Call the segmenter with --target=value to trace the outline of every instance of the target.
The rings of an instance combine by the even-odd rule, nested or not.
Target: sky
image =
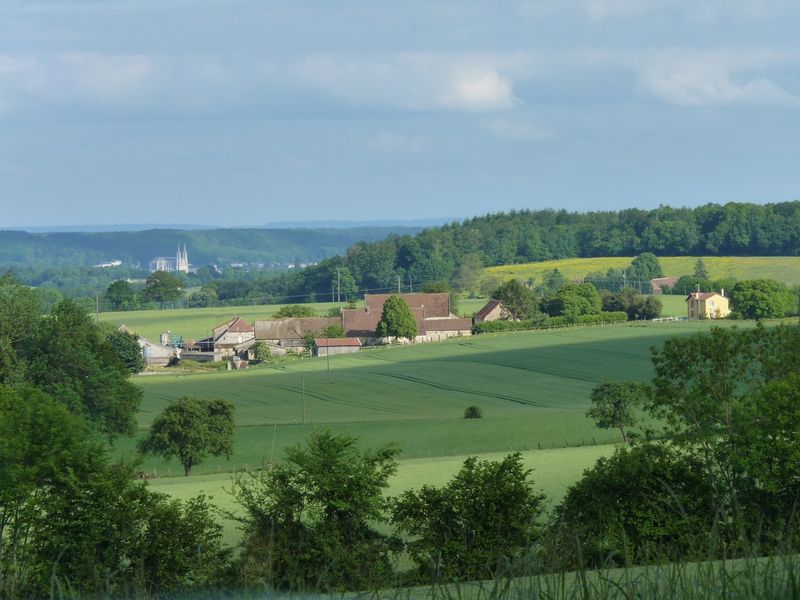
[[[732,202],[776,202],[800,199],[800,3],[795,0],[614,0],[442,1],[103,0],[0,0],[0,227],[146,223],[246,226],[278,221],[460,218],[512,209],[562,208],[577,211]]]

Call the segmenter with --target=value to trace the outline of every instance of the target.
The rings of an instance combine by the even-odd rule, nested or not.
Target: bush
[[[253,355],[255,360],[262,361],[270,360],[269,359],[271,356],[271,351],[268,345],[265,342],[259,341],[253,345],[252,350]]]
[[[538,520],[542,512],[544,496],[537,493],[529,476],[531,471],[524,468],[520,453],[507,455],[502,461],[481,461],[474,457],[466,459],[460,471],[446,486],[439,488],[426,485],[420,489],[404,492],[395,502],[392,513],[392,521],[401,533],[411,537],[407,549],[423,577],[439,580],[449,580],[455,577],[466,580],[489,578],[513,565],[514,561],[526,556],[531,546],[539,537]]]
[[[505,321],[499,320],[475,324],[472,329],[475,334],[508,331],[516,331],[536,329],[544,329],[554,327],[564,327],[572,325],[592,325],[624,322],[628,320],[627,313],[620,311],[613,312],[602,312],[598,314],[581,315],[573,319],[565,317],[547,317],[521,321]]]
[[[715,515],[712,484],[699,461],[666,446],[651,444],[630,449],[620,448],[610,458],[601,458],[577,483],[570,487],[564,499],[556,509],[554,519],[546,537],[544,556],[555,562],[554,567],[560,569],[597,568],[649,562],[678,557],[683,560],[705,557],[706,544],[703,538],[711,531]]]
[[[480,407],[472,405],[466,408],[464,412],[464,419],[477,419],[482,418],[482,411]]]
[[[275,313],[274,318],[288,318],[311,317],[315,316],[316,312],[312,307],[299,304],[293,304],[291,305],[286,305],[282,307]]]

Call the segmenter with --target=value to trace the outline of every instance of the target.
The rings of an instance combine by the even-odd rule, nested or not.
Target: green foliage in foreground
[[[470,580],[490,577],[524,556],[540,534],[538,522],[541,515],[544,496],[536,492],[528,470],[524,468],[519,453],[509,455],[500,461],[482,461],[472,457],[466,459],[461,469],[444,487],[424,486],[418,491],[408,490],[395,501],[392,510],[392,522],[401,533],[411,537],[406,547],[424,580],[446,581],[458,578]]]
[[[322,431],[313,433],[306,446],[287,449],[287,463],[235,480],[233,494],[244,510],[241,520],[246,531],[239,568],[241,580],[246,584],[261,581],[280,589],[306,590],[313,589],[324,591],[374,589],[389,581],[392,571],[389,553],[400,548],[399,539],[379,533],[373,524],[383,522],[386,503],[382,495],[389,478],[396,470],[396,448],[387,447],[371,452],[361,452],[356,449],[354,437]]]

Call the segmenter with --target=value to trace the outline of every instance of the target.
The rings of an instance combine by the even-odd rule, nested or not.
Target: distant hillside
[[[391,234],[412,235],[420,231],[419,227],[390,226],[386,227],[361,227],[338,229],[248,229],[174,230],[154,229],[143,231],[103,232],[66,232],[32,233],[20,231],[0,231],[0,267],[33,267],[40,268],[88,266],[107,261],[120,260],[126,265],[146,265],[155,256],[173,256],[179,244],[187,246],[191,263],[198,265],[211,263],[226,264],[232,262],[263,263],[288,263],[296,261],[313,262],[344,253],[352,244],[361,241],[371,242],[384,239]]]

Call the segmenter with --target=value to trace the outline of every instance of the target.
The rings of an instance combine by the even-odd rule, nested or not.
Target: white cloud
[[[397,108],[405,110],[446,109],[464,111],[491,111],[506,110],[520,103],[514,92],[513,76],[525,77],[531,68],[530,59],[521,55],[500,56],[467,54],[461,55],[443,55],[419,53],[393,56],[380,59],[342,59],[337,57],[319,56],[304,61],[298,68],[301,77],[307,84],[354,105]]]
[[[154,66],[152,58],[142,55],[115,55],[88,53],[67,52],[59,55],[57,59],[57,66],[62,76],[70,80],[78,92],[87,94],[94,99],[102,100],[131,93],[141,88],[153,72]]]
[[[754,74],[785,62],[798,59],[769,53],[740,53],[668,51],[654,54],[639,68],[637,90],[642,94],[652,96],[670,104],[686,106],[742,105],[783,106],[800,106],[800,97],[788,91],[770,79]]]
[[[514,141],[526,141],[539,142],[549,140],[555,137],[553,133],[528,123],[502,118],[495,118],[483,121],[483,126],[495,135],[501,138]]]

